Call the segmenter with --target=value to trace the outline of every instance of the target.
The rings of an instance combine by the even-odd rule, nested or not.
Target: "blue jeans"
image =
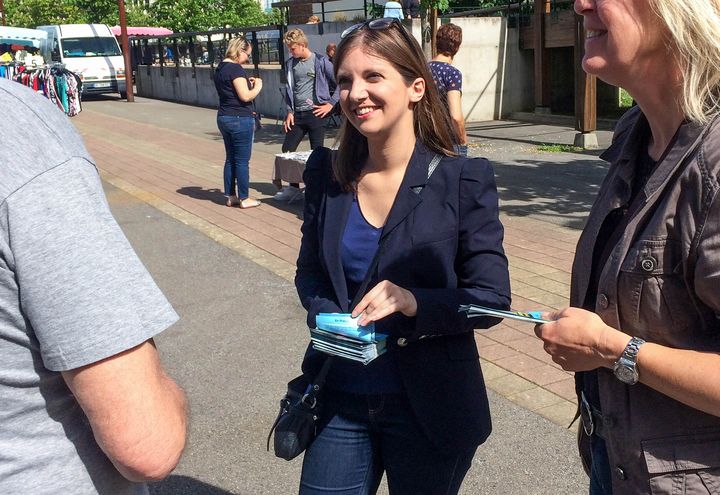
[[[461,484],[471,464],[475,449],[445,457],[438,454],[437,449],[427,438],[414,416],[407,399],[403,394],[363,395],[348,394],[326,390],[323,394],[323,410],[321,415],[325,423],[315,440],[305,454],[300,485],[300,495],[372,495],[376,492],[385,471],[389,490],[391,495],[453,495],[458,493]]]
[[[254,135],[255,119],[251,116],[217,116],[217,124],[223,138],[226,152],[226,158],[224,166],[224,195],[229,196],[236,196],[241,200],[248,198],[249,194],[249,162],[251,154]]]
[[[590,483],[589,495],[612,495],[612,475],[607,451],[605,441],[594,434],[591,439],[591,452],[592,460],[591,464]]]

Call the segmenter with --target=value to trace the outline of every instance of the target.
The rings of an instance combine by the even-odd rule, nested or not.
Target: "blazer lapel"
[[[430,161],[434,155],[421,144],[418,142],[411,158],[385,225],[382,232],[381,238],[385,237],[397,227],[422,201],[421,194],[422,189],[427,181],[427,173]]]
[[[352,202],[352,194],[334,187],[332,192],[327,195],[323,239],[323,250],[325,257],[325,261],[331,281],[341,307],[347,313],[349,305],[346,282],[340,254],[342,237]]]

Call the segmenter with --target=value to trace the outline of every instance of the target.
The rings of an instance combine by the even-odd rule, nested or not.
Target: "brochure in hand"
[[[508,311],[485,307],[473,304],[461,305],[458,310],[458,312],[466,312],[467,317],[484,316],[491,316],[499,318],[508,318],[531,323],[540,324],[547,323],[552,320],[546,320],[541,317],[542,311],[523,312],[510,310]]]
[[[385,352],[387,335],[375,333],[374,324],[363,326],[357,324],[358,318],[352,318],[351,314],[333,313],[319,313],[316,318],[317,329],[310,329],[312,343],[314,348],[322,352],[361,362],[367,364]]]

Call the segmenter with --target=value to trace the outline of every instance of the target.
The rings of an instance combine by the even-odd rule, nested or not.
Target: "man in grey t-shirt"
[[[119,495],[148,493],[143,481],[162,479],[176,466],[185,443],[186,415],[184,392],[163,372],[152,338],[177,320],[177,316],[140,262],[111,215],[94,164],[66,116],[43,97],[14,82],[0,78],[0,131],[6,144],[0,157],[0,494],[98,494]]]
[[[309,50],[307,36],[299,29],[292,29],[285,34],[284,41],[291,56],[285,63],[286,76],[285,99],[287,114],[283,124],[286,134],[282,147],[282,153],[296,151],[304,136],[308,133],[311,149],[323,146],[327,119],[338,100],[335,89],[336,85],[332,64],[328,58],[321,54]],[[292,183],[273,196],[275,200],[289,202],[301,197],[301,191],[298,183]],[[276,185],[281,186],[279,180]]]

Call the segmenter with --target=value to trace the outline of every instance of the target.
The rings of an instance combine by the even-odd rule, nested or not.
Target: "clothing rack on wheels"
[[[8,78],[27,86],[44,95],[54,103],[58,108],[71,117],[81,112],[81,100],[82,80],[78,75],[65,68],[64,64],[54,63],[41,66],[27,66],[21,62],[9,62],[0,64],[0,77]]]

